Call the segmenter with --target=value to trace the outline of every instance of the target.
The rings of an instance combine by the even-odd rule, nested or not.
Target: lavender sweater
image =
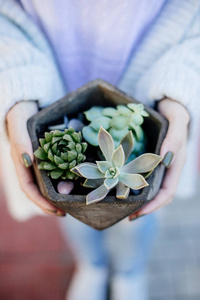
[[[89,81],[99,78],[106,80],[115,85],[117,85],[129,61],[132,54],[162,9],[166,0],[128,0],[124,1],[118,0],[106,0],[102,1],[94,0],[73,0],[69,1],[63,0],[46,0],[42,1],[38,0],[21,0],[22,6],[44,33],[48,39],[53,49],[65,83],[69,92],[70,92],[81,86]]]

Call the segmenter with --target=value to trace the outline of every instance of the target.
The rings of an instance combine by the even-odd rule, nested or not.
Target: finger
[[[132,220],[146,214],[150,213],[171,202],[174,196],[176,189],[180,176],[185,161],[186,155],[186,145],[189,119],[189,115],[186,109],[180,104],[169,99],[165,99],[159,103],[159,110],[161,114],[167,118],[169,122],[169,126],[167,134],[161,146],[160,155],[164,157],[169,152],[174,153],[174,157],[171,163],[169,160],[170,167],[167,171],[161,188],[157,196],[152,201],[147,204],[136,213],[129,216],[129,219]],[[177,109],[179,112],[179,116],[177,119]]]
[[[57,208],[53,205],[45,198],[42,196],[37,186],[34,181],[31,171],[31,169],[26,168],[18,158],[18,153],[14,154],[14,155],[15,166],[19,181],[22,191],[26,194],[28,198],[34,202],[37,205],[46,213],[51,214],[53,213],[59,215],[65,215],[65,213],[61,210]]]
[[[156,197],[151,201],[135,213],[129,216],[130,221],[131,220],[145,214],[151,213],[157,210],[163,206],[169,204],[172,200],[174,197],[176,189],[181,173],[183,164],[184,164],[184,149],[181,151],[179,151],[179,155],[177,155],[177,158],[166,172],[162,187]]]
[[[52,213],[56,213],[58,216],[65,215],[63,211],[57,208],[53,205],[46,199],[42,196],[37,186],[34,181],[31,171],[26,168],[31,166],[34,159],[32,146],[30,138],[27,129],[26,121],[27,121],[29,117],[37,111],[34,103],[31,103],[31,111],[29,105],[25,103],[25,112],[23,109],[23,118],[21,114],[22,110],[18,108],[23,105],[20,102],[10,113],[8,117],[9,121],[8,124],[8,128],[11,146],[11,154],[15,167],[18,177],[19,182],[22,190],[27,196],[30,199],[35,203],[45,212],[49,214]],[[24,109],[24,103],[23,106]]]

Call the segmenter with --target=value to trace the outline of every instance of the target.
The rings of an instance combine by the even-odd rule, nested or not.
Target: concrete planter
[[[165,169],[161,163],[147,179],[149,186],[142,189],[139,195],[131,195],[125,200],[119,200],[113,194],[109,195],[101,202],[87,206],[85,202],[85,196],[90,190],[84,189],[84,195],[82,194],[83,188],[79,187],[75,188],[70,195],[64,195],[57,193],[50,179],[43,170],[38,169],[39,160],[36,159],[33,166],[37,181],[42,194],[52,203],[76,218],[96,229],[101,230],[106,228],[112,225],[140,209],[146,203],[154,198],[158,191],[162,182]],[[101,80],[95,80],[78,89],[74,92],[67,95],[48,107],[40,111],[28,121],[28,130],[31,138],[34,151],[39,147],[38,136],[42,134],[46,131],[49,124],[54,124],[61,122],[64,114],[71,116],[81,111],[89,109],[92,105],[113,106],[120,104],[126,104],[130,102],[139,103],[134,99],[111,85]],[[146,118],[144,122],[143,127],[146,133],[148,140],[147,152],[159,154],[160,148],[166,134],[168,125],[167,121],[158,113],[150,108],[145,106],[145,110],[149,113],[150,117]]]

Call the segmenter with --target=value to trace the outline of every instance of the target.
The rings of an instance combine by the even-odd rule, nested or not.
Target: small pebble
[[[81,131],[84,126],[83,122],[82,122],[78,119],[74,119],[76,118],[72,119],[71,119],[68,124],[68,128],[72,127],[75,131]]]
[[[71,190],[72,191],[74,187],[74,183],[70,181],[60,181],[57,186],[57,189],[58,193],[63,194],[70,194]]]

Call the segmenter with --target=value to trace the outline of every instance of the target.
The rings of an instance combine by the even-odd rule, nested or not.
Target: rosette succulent
[[[143,104],[130,103],[126,105],[119,105],[115,107],[109,107],[105,108],[100,106],[95,106],[90,109],[84,113],[87,120],[91,122],[89,125],[84,127],[82,131],[83,132],[83,136],[87,142],[94,146],[98,146],[98,133],[101,126],[109,132],[113,138],[115,147],[119,147],[120,141],[128,132],[130,130],[132,131],[134,138],[134,146],[133,153],[137,156],[144,152],[145,142],[145,137],[144,132],[141,126],[144,121],[144,117],[150,116],[144,109]]]
[[[48,175],[53,179],[57,179],[61,177],[63,179],[75,179],[79,177],[70,171],[70,170],[78,164],[84,161],[86,157],[84,153],[87,147],[87,143],[81,142],[82,138],[81,132],[75,132],[74,128],[70,128],[63,131],[57,130],[49,132],[45,132],[45,137],[39,139],[41,147],[38,148],[34,153],[35,157],[36,157],[43,161],[38,165],[39,169],[46,170]]]
[[[158,155],[150,153],[143,154],[130,162],[126,164],[128,158],[132,151],[134,145],[134,141],[132,131],[129,131],[122,139],[117,149],[116,150],[112,136],[101,126],[98,135],[98,144],[105,158],[105,161],[96,161],[96,163],[82,163],[71,169],[71,171],[80,176],[87,178],[83,185],[87,187],[97,188],[89,193],[86,198],[86,204],[95,203],[105,198],[108,193],[112,188],[116,187],[116,197],[120,199],[125,199],[129,196],[130,189],[140,189],[148,185],[147,181],[145,180],[159,163],[162,161],[162,157]]]

